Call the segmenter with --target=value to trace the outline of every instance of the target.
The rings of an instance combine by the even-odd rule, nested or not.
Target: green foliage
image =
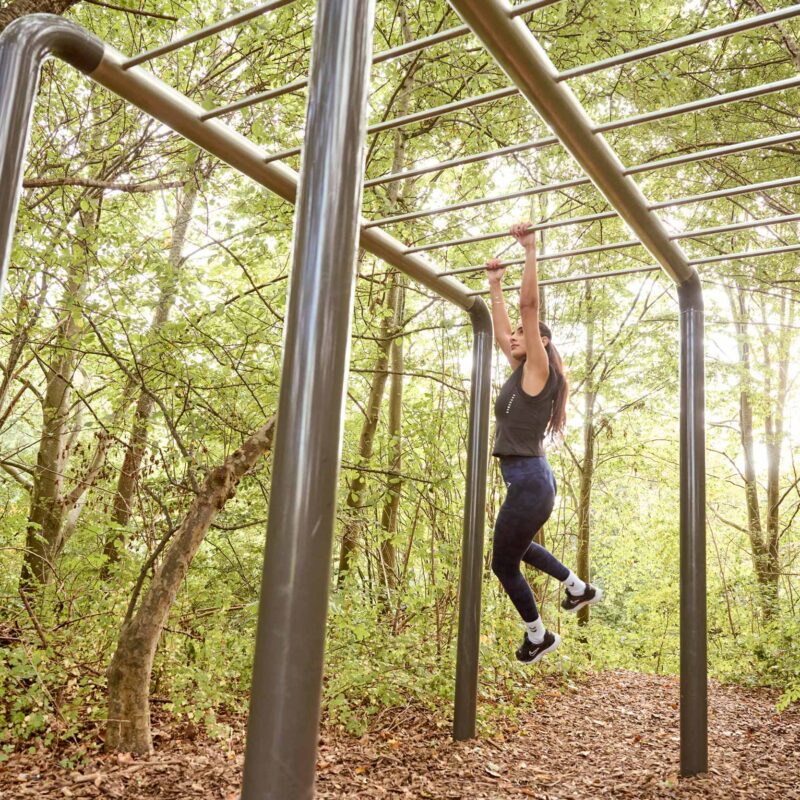
[[[96,743],[105,712],[105,673],[136,585],[145,591],[160,559],[155,552],[183,521],[197,485],[277,409],[294,219],[292,208],[53,60],[45,66],[25,175],[65,184],[24,191],[1,317],[0,455],[6,468],[0,487],[0,718],[3,750],[75,739]],[[544,532],[547,547],[574,567],[587,385],[595,385],[595,457],[590,514],[592,576],[607,592],[585,628],[560,613],[560,586],[531,573],[545,622],[563,635],[563,648],[532,671],[513,659],[521,628],[488,566],[492,523],[505,493],[494,465],[490,467],[481,643],[480,725],[532,703],[546,675],[568,685],[589,670],[618,668],[669,673],[678,672],[678,532],[677,307],[666,279],[646,274],[595,283],[590,300],[582,283],[550,287],[544,296],[547,318],[568,366],[572,388],[566,441],[549,452],[559,484],[558,504]],[[360,441],[383,320],[389,320],[386,265],[364,255],[356,288],[335,544],[350,529],[357,531],[357,560],[343,589],[332,592],[323,700],[328,721],[359,734],[385,709],[414,703],[439,710],[443,725],[449,724],[454,680],[471,342],[465,315],[413,285],[405,292],[402,463],[399,477],[389,473],[394,447],[384,398],[371,458],[361,458]],[[796,471],[800,441],[791,410],[798,407],[796,295],[796,262],[790,254],[735,267],[725,263],[704,268],[707,334],[709,659],[716,679],[781,690],[780,709],[800,700],[796,558],[800,544]],[[155,658],[151,694],[160,712],[224,735],[226,715],[246,713],[271,476],[269,455],[246,475],[214,521],[176,598]],[[597,123],[789,76],[797,71],[781,37],[761,30],[572,81],[571,87]],[[308,72],[313,4],[298,3],[160,59],[148,68],[207,108],[293,80]],[[529,22],[560,70],[731,20],[730,3],[687,4],[564,1],[532,15]],[[101,440],[111,444],[55,564],[55,578],[26,610],[17,589],[31,510],[48,369],[66,364],[71,392],[60,478],[64,496],[81,485]],[[511,97],[369,139],[367,176],[457,158],[549,134],[521,97]],[[580,175],[562,148],[550,147],[434,172],[364,192],[364,215],[371,218],[518,191]],[[370,121],[408,114],[507,85],[507,78],[482,49],[466,38],[430,47],[420,54],[373,65]],[[628,165],[696,148],[796,129],[797,88],[758,103],[740,103],[606,134]],[[766,524],[766,419],[776,409],[782,362],[787,372],[779,482],[781,576],[771,617],[759,606],[743,481],[740,392],[749,388],[755,417],[756,483]],[[387,225],[402,242],[417,244],[501,230],[521,217],[545,220],[604,212],[606,201],[589,185]],[[180,17],[179,23],[78,3],[70,15],[128,55],[240,9],[226,0],[206,0],[186,6],[153,0],[147,10]],[[786,147],[646,174],[636,179],[652,201],[796,174],[796,152]],[[305,94],[295,93],[225,119],[269,152],[301,144]],[[798,189],[664,209],[664,218],[677,229],[698,228],[797,207]],[[375,40],[378,51],[459,23],[448,2],[377,4]],[[134,425],[134,407],[143,395],[154,400],[130,521],[113,521],[115,491]],[[619,218],[546,230],[540,240],[546,254],[630,238]],[[643,248],[541,262],[544,278],[652,263]],[[684,242],[690,258],[775,244],[770,234],[753,230]],[[181,189],[193,168],[199,191],[180,260],[169,260]],[[497,238],[430,256],[443,269],[479,264],[506,246]],[[382,514],[390,489],[400,493],[397,529],[385,531]],[[101,578],[109,533],[123,537],[120,558]],[[88,190],[76,177],[149,190]],[[390,541],[396,557],[396,582],[388,581],[382,551]],[[733,325],[738,287],[749,289],[739,329]],[[167,291],[175,291],[168,320],[153,326]],[[356,509],[346,505],[355,475],[365,480]],[[462,276],[469,288],[483,288],[481,273]],[[498,353],[494,390],[508,372]],[[743,367],[743,343],[751,345],[751,369]],[[587,360],[591,319],[594,360]]]
[[[102,719],[103,692],[95,674],[87,673],[84,660],[88,655],[88,635],[83,642],[72,643],[67,636],[54,637],[46,646],[27,641],[24,631],[9,631],[3,634],[7,640],[0,654],[0,752],[6,754],[21,744],[35,740],[47,747],[56,747],[61,740],[76,741],[92,723]]]

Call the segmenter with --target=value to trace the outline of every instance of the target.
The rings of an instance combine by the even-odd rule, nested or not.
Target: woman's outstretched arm
[[[500,267],[500,259],[492,259],[486,263],[486,268],[490,291],[491,312],[493,321],[494,335],[498,345],[513,368],[518,367],[520,362],[511,355],[511,349],[510,340],[512,333],[510,321],[504,300],[501,281],[506,268]]]
[[[522,389],[530,395],[538,395],[543,389],[549,376],[549,359],[539,331],[539,318],[540,304],[535,232],[529,231],[530,223],[521,223],[511,227],[511,234],[525,249],[525,262],[520,292],[520,315],[524,335],[526,354],[525,366],[522,379]]]

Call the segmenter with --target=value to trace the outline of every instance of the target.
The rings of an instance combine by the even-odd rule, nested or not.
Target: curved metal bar
[[[251,8],[198,30],[167,44],[152,49],[122,61],[122,68],[127,69],[141,64],[196,42],[260,16],[268,12],[293,3],[296,0],[270,0],[272,1]]]
[[[290,306],[291,319],[305,321],[307,316],[322,315],[309,349],[330,352],[337,365],[319,356],[326,369],[315,369],[318,354],[308,358],[308,337],[290,336],[283,372],[292,374],[282,385],[281,410],[274,451],[284,453],[283,467],[274,469],[273,496],[280,496],[283,510],[270,515],[278,520],[267,538],[268,548],[288,555],[293,576],[278,568],[279,581],[265,573],[262,601],[267,618],[294,601],[286,598],[299,589],[308,602],[309,615],[301,613],[305,628],[293,637],[274,636],[276,647],[270,645],[271,625],[260,625],[259,644],[261,659],[279,665],[279,681],[267,681],[268,701],[260,684],[252,694],[256,709],[248,722],[259,731],[249,739],[243,798],[306,798],[313,793],[316,715],[313,700],[318,697],[324,615],[320,625],[319,594],[309,596],[296,568],[321,574],[319,543],[305,534],[327,526],[332,529],[336,460],[330,441],[336,434],[313,422],[309,448],[303,434],[308,421],[288,422],[296,398],[297,370],[304,371],[301,386],[320,384],[309,396],[324,399],[325,413],[330,412],[328,387],[342,382],[346,361],[347,310],[341,307],[348,296],[352,307],[352,258],[358,211],[362,150],[352,124],[359,112],[352,102],[331,102],[353,89],[360,60],[364,62],[360,93],[365,99],[367,75],[364,53],[372,27],[363,21],[374,0],[350,0],[347,10],[340,4],[326,6],[335,22],[327,43],[339,56],[342,69],[320,70],[334,89],[313,95],[309,113],[325,130],[313,138],[312,168],[304,170],[304,187],[300,192],[300,216],[324,221],[319,225],[299,225]],[[0,119],[0,162],[5,188],[19,187],[26,131],[8,134],[11,122],[28,129],[37,75],[30,65],[52,51],[84,70],[96,81],[291,203],[298,198],[297,174],[284,166],[265,166],[261,150],[221,122],[203,122],[201,107],[139,67],[123,70],[124,57],[75,25],[56,17],[28,17],[0,37],[0,107],[5,112]],[[361,245],[470,313],[475,335],[464,534],[464,558],[456,696],[456,736],[474,736],[485,494],[492,342],[490,315],[484,303],[467,294],[467,287],[450,278],[441,278],[423,257],[405,255],[405,246],[381,231],[361,231]],[[349,13],[350,33],[361,39],[361,46],[344,46],[335,32],[344,11]],[[308,505],[308,490],[297,492],[297,484],[282,485],[286,472],[313,484],[314,505]],[[16,201],[5,204],[1,219],[10,233]],[[318,261],[333,258],[336,269],[317,269]],[[311,542],[314,557],[293,558]],[[284,535],[285,522],[289,517],[299,535]],[[299,430],[303,448],[285,445]],[[350,273],[349,287],[336,270]],[[319,499],[321,483],[329,496]],[[0,194],[4,201],[19,191]],[[336,294],[336,307],[326,302]],[[272,565],[286,558],[268,559]]]
[[[24,164],[41,66],[47,56],[57,56],[83,72],[90,73],[102,59],[104,50],[102,43],[77,25],[56,15],[35,14],[16,19],[5,30],[0,38],[0,188],[0,298],[1,302],[19,202]]]

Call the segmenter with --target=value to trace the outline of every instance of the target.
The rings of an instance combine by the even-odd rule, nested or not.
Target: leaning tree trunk
[[[274,417],[207,476],[173,539],[136,612],[128,616],[122,626],[116,649],[107,671],[108,685],[108,722],[105,748],[139,754],[152,753],[149,707],[149,687],[153,661],[157,645],[178,591],[211,524],[228,499],[232,497],[240,480],[271,447],[274,424]]]
[[[153,395],[142,387],[136,405],[131,433],[120,471],[113,506],[112,517],[113,527],[106,537],[104,545],[105,560],[101,570],[101,578],[108,579],[109,565],[117,562],[124,537],[123,531],[130,519],[133,495],[138,482],[147,445],[149,422],[154,403]],[[195,158],[189,166],[190,175],[184,184],[178,203],[167,264],[167,272],[161,284],[160,294],[151,326],[145,337],[146,345],[153,345],[167,321],[176,298],[180,273],[183,262],[182,251],[199,188]]]

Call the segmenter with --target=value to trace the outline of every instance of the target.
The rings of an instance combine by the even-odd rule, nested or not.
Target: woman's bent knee
[[[494,553],[492,558],[491,567],[493,573],[502,581],[515,577],[516,574],[520,572],[518,560],[510,559]]]

